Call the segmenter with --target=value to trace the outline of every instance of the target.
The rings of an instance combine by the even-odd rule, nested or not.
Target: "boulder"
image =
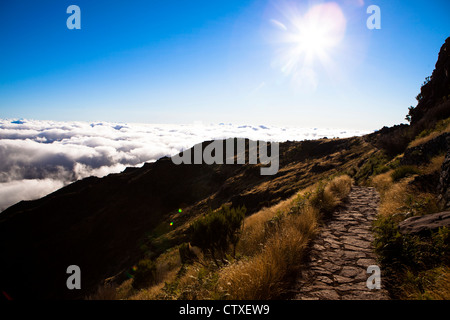
[[[441,212],[422,216],[417,216],[409,218],[399,223],[399,229],[400,233],[405,234],[422,234],[431,232],[436,230],[441,227],[450,227],[450,211]]]

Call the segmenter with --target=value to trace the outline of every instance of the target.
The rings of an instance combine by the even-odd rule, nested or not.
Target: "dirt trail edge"
[[[367,280],[373,273],[367,273],[367,268],[372,265],[377,265],[376,258],[372,244],[374,239],[371,230],[372,222],[376,218],[379,202],[379,196],[374,188],[360,187],[354,186],[345,205],[333,213],[331,217],[322,225],[316,238],[312,241],[309,258],[299,276],[293,289],[293,299],[308,300],[312,299],[329,300],[385,300],[389,299],[387,291],[383,289],[383,274],[381,269],[381,289],[368,289]]]

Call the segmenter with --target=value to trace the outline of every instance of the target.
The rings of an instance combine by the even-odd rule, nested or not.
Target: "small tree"
[[[247,210],[245,206],[237,208],[231,208],[227,206],[222,207],[222,211],[224,215],[227,222],[227,235],[228,241],[232,244],[233,248],[233,257],[235,257],[236,251],[236,247],[240,237],[242,228],[241,227]]]
[[[405,118],[405,120],[407,120],[410,124],[412,117],[412,115],[414,108],[415,107],[411,106],[408,109],[409,111]]]
[[[194,222],[192,226],[192,233],[191,244],[200,248],[205,253],[210,253],[217,266],[219,266],[218,259],[223,260],[224,255],[231,244],[233,245],[233,254],[235,254],[235,248],[240,236],[240,231],[244,217],[245,217],[246,207],[241,207],[236,209],[226,206],[222,206],[218,211],[212,212]]]

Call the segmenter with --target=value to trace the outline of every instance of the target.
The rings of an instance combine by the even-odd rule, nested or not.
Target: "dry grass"
[[[167,281],[172,281],[176,276],[178,271],[181,266],[181,262],[178,251],[178,247],[175,247],[160,255],[155,261],[156,267],[156,271],[155,284],[148,288],[140,290],[135,290],[132,286],[132,279],[130,279],[121,284],[116,290],[116,298],[119,299],[142,300],[157,300],[162,289]]]
[[[274,206],[262,209],[258,212],[248,217],[244,221],[244,225],[242,235],[237,247],[237,252],[242,255],[247,256],[252,256],[262,250],[265,241],[267,237],[267,222],[289,211],[289,210],[293,205],[298,196],[303,194],[308,191],[312,190],[312,186],[286,200],[282,201]]]
[[[424,137],[421,137],[417,138],[410,143],[408,147],[410,148],[418,146],[427,142],[437,137],[442,133],[440,132],[435,131]]]
[[[290,275],[299,270],[309,242],[316,233],[321,209],[331,210],[339,204],[350,192],[353,181],[349,176],[339,176],[330,181],[324,188],[317,185],[307,189],[290,199],[276,206],[271,210],[261,211],[250,223],[246,222],[249,229],[254,228],[260,231],[253,230],[252,237],[242,242],[241,248],[253,245],[252,251],[247,248],[242,252],[259,252],[248,259],[244,259],[225,268],[221,271],[219,279],[219,287],[226,292],[225,296],[230,299],[248,299],[252,300],[261,299],[272,299],[280,296],[285,289],[286,282]],[[267,218],[275,219],[271,227],[276,229],[268,233],[266,229]],[[298,204],[301,199],[309,199],[299,207]],[[295,213],[287,214],[294,205],[296,209]],[[308,193],[312,195],[305,198]]]
[[[278,232],[274,233],[267,241],[262,251],[258,254],[247,260],[243,260],[224,268],[220,274],[219,285],[226,293],[227,298],[232,299],[246,299],[250,300],[261,299],[271,299],[277,297],[283,292],[284,282],[288,276],[297,270],[301,265],[301,261],[303,257],[309,241],[315,233],[317,222],[317,211],[311,208],[299,215],[290,215],[283,220],[279,228]]]
[[[174,270],[178,270],[181,265],[181,261],[178,250],[178,246],[160,255],[156,261],[157,268],[156,271],[156,282],[157,284],[164,281],[167,279],[167,275],[172,274]]]
[[[393,183],[392,174],[393,170],[390,170],[390,171],[380,174],[372,178],[371,177],[371,182],[370,184],[377,189],[381,196],[385,196],[383,195],[392,187]]]
[[[450,300],[450,268],[447,266],[442,266],[434,269],[428,270],[421,275],[421,281],[424,283],[423,288],[419,288],[416,284],[417,280],[412,280],[404,284],[402,288],[403,293],[406,299],[417,300]]]
[[[438,171],[440,172],[442,165],[445,159],[445,155],[441,155],[439,156],[433,157],[430,161],[430,163],[422,169],[422,172],[425,174],[431,174]]]
[[[352,185],[353,185],[353,181],[350,177],[346,175],[342,175],[335,178],[329,182],[325,188],[325,192],[331,192],[334,196],[334,198],[338,201],[336,202],[340,202],[350,193]]]
[[[320,212],[325,201],[327,207],[337,206],[347,196],[350,191],[353,181],[349,176],[341,176],[333,179],[324,186],[319,184],[315,185],[300,192],[296,195],[269,208],[265,208],[245,219],[241,238],[237,246],[237,259],[230,258],[230,262],[219,269],[205,258],[190,265],[186,265],[180,274],[179,261],[175,259],[173,250],[158,258],[156,262],[160,271],[158,277],[159,283],[151,287],[132,294],[129,299],[145,300],[162,299],[239,299],[253,300],[258,299],[271,299],[279,297],[285,290],[290,277],[300,268],[309,242],[316,232],[320,217]]]
[[[449,119],[445,119],[438,123],[434,131],[425,136],[420,137],[420,136],[411,142],[410,143],[408,147],[410,147],[409,148],[418,146],[427,142],[433,139],[446,132],[450,132],[450,121]]]
[[[405,204],[407,201],[408,195],[409,193],[407,189],[408,183],[412,180],[409,178],[401,181],[401,182],[394,184],[388,189],[383,193],[381,195],[381,202],[379,212],[381,215],[388,216],[398,213],[403,212],[405,208]],[[380,180],[384,180],[381,177]]]
[[[437,277],[435,281],[427,288],[426,288],[424,296],[436,300],[450,300],[450,267],[437,268]]]
[[[341,204],[343,199],[347,196],[351,189],[353,183],[353,179],[345,175],[336,177],[330,181],[325,185],[319,183],[315,190],[311,195],[308,200],[310,205],[318,210],[322,214],[327,214],[332,212],[337,206]]]
[[[393,180],[392,175],[393,169],[387,172],[376,176],[371,179],[371,185],[375,187],[380,194],[381,200],[379,211],[381,215],[387,216],[407,211],[408,196],[410,199],[413,195],[415,199],[434,199],[433,194],[423,193],[418,193],[412,194],[410,189],[408,188],[409,184],[415,177],[408,177],[396,183]],[[445,157],[443,156],[437,156],[431,159],[428,165],[420,169],[420,174],[429,174],[440,170]],[[430,203],[430,210],[434,208]]]
[[[148,288],[140,290],[137,292],[133,291],[131,295],[127,296],[126,298],[130,300],[159,300],[160,298],[161,292],[165,285],[165,282],[160,282]],[[171,272],[166,274],[166,279],[164,280],[169,281],[173,280],[176,276],[177,272],[177,270],[172,270]]]

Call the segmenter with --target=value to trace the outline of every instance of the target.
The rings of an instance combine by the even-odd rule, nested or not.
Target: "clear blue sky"
[[[334,1],[332,12],[342,14],[346,26],[339,34],[339,42],[330,28],[343,27],[336,17],[330,27],[322,15],[319,28],[325,24],[332,40],[317,41],[316,30],[307,27],[301,43],[308,43],[302,52],[287,34],[299,35],[295,26],[315,14],[307,12],[320,5],[330,8],[332,1],[200,0],[95,1],[75,0],[36,1],[2,0],[0,4],[0,118],[162,123],[223,122],[258,124],[371,129],[403,122],[409,105],[416,105],[415,98],[425,77],[431,75],[441,46],[450,34],[450,2],[446,0],[423,1],[351,0]],[[366,26],[367,6],[377,4],[381,10],[381,30],[369,30]],[[66,8],[73,3],[81,8],[81,30],[68,30]],[[312,61],[305,65],[305,52],[311,53]],[[325,51],[326,60],[319,55]]]

